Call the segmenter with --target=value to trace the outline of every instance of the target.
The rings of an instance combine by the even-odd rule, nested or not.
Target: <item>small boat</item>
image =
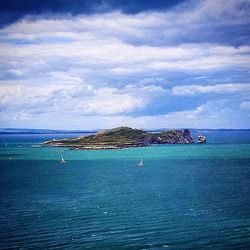
[[[66,162],[61,154],[61,161],[60,159],[61,164],[66,163]]]
[[[140,163],[139,161],[138,166],[143,167],[144,166],[144,162],[142,158],[141,157]]]

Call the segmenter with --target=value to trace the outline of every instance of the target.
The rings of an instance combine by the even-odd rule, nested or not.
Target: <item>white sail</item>
[[[140,162],[137,164],[141,167],[144,166],[144,162],[142,158],[141,158]]]
[[[66,162],[61,154],[61,163],[66,163]]]

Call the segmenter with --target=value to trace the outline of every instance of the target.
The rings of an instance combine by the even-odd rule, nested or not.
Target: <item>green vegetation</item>
[[[80,137],[72,139],[66,139],[54,140],[45,142],[45,144],[53,146],[65,147],[81,149],[119,149],[119,148],[147,146],[154,144],[175,144],[173,143],[187,144],[194,143],[189,130],[179,131],[181,130],[165,131],[158,133],[150,133],[142,130],[129,128],[130,127],[118,127],[120,128],[109,129],[100,131],[94,135]]]

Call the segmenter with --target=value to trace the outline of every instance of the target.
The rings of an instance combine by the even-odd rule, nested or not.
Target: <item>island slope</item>
[[[149,146],[153,144],[190,144],[194,143],[193,139],[189,130],[188,129],[180,130],[163,131],[158,133],[152,133],[137,129],[133,129],[129,127],[117,127],[119,128],[108,129],[100,131],[93,135],[86,136],[82,136],[77,138],[69,139],[52,139],[54,140],[44,142],[44,144],[53,146],[62,147],[67,147],[75,149],[89,150],[110,149],[118,149],[132,147],[142,147]]]

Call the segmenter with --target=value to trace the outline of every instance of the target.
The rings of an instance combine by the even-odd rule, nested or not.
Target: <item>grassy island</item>
[[[117,127],[119,128],[108,129],[100,131],[93,135],[85,136],[69,139],[52,139],[54,140],[44,142],[44,144],[54,146],[61,147],[65,147],[77,149],[88,150],[111,149],[118,149],[132,147],[140,147],[149,146],[155,144],[190,144],[194,143],[193,139],[189,130],[188,129],[180,130],[176,130],[164,131],[157,133],[152,133],[137,129],[133,129],[129,127]]]

